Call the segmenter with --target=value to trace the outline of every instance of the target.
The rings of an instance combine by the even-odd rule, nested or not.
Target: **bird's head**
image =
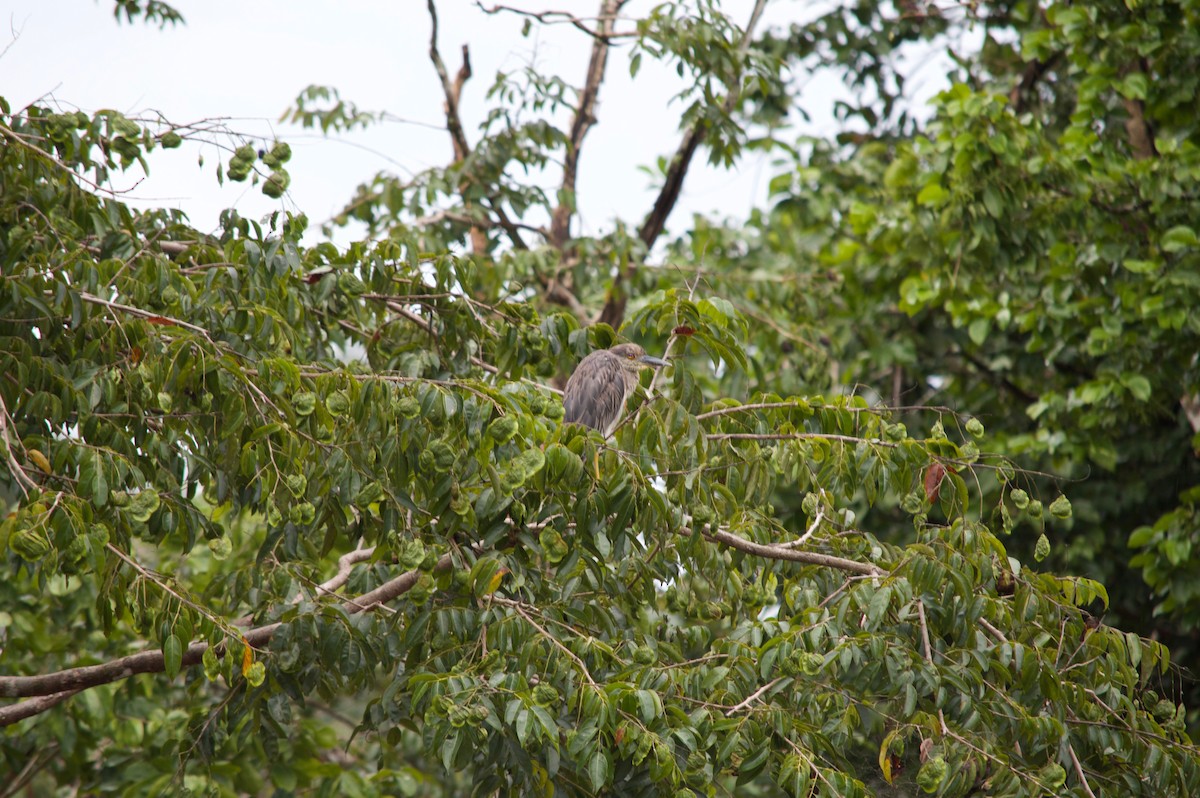
[[[648,355],[641,346],[631,343],[624,343],[613,347],[608,351],[619,358],[622,368],[635,373],[642,369],[651,367],[656,368],[669,365],[668,361]]]

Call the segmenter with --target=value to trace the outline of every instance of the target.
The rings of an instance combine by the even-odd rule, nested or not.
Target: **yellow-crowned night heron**
[[[641,346],[629,342],[589,354],[580,363],[568,381],[564,393],[564,422],[581,424],[600,431],[606,438],[611,435],[620,422],[628,398],[637,385],[639,372],[644,368],[670,365],[665,360],[647,355]]]

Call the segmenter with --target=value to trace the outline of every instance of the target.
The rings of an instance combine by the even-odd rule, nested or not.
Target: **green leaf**
[[[1127,388],[1134,397],[1140,401],[1144,402],[1149,401],[1152,395],[1152,389],[1151,384],[1147,378],[1139,374],[1127,373],[1122,375],[1121,380],[1122,385]]]
[[[971,341],[977,346],[981,346],[986,340],[990,331],[991,323],[991,319],[980,318],[972,321],[968,327],[968,334]]]
[[[1160,241],[1160,246],[1167,252],[1175,253],[1183,250],[1197,247],[1200,243],[1194,230],[1188,226],[1180,225],[1171,228],[1163,235]]]
[[[587,772],[590,786],[593,792],[598,792],[607,784],[609,779],[611,766],[605,754],[601,751],[596,751],[588,761]]]
[[[171,634],[163,641],[162,652],[164,659],[164,672],[169,679],[173,679],[181,671],[183,652],[183,648],[181,640],[175,634]]]
[[[930,182],[923,187],[917,196],[917,203],[922,206],[939,207],[949,199],[949,195],[939,183],[935,182]]]

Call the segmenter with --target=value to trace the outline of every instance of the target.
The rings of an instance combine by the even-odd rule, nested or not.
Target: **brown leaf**
[[[176,326],[177,322],[175,320],[162,316],[156,315],[146,316],[146,321],[152,324],[164,326]]]
[[[940,463],[935,462],[927,468],[924,479],[924,488],[928,501],[932,502],[937,502],[939,498],[940,488],[946,474],[946,468]]]
[[[688,337],[694,335],[695,330],[689,326],[681,325],[673,329],[673,334],[676,335]]]

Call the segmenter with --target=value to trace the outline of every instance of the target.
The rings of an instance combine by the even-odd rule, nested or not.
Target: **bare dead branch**
[[[570,235],[569,228],[575,205],[574,197],[576,186],[578,165],[583,141],[591,127],[596,124],[595,111],[598,94],[605,75],[610,44],[607,37],[613,30],[617,14],[624,0],[601,0],[599,16],[599,34],[594,39],[583,89],[580,93],[567,144],[559,203],[552,213],[551,235],[550,244],[562,251]]]
[[[459,161],[464,159],[471,153],[459,115],[458,106],[462,85],[470,75],[470,68],[464,44],[464,62],[453,84],[451,81],[447,69],[438,49],[437,41],[438,33],[438,19],[434,0],[426,0],[431,22],[431,30],[429,55],[442,85],[445,101],[443,107],[454,151],[455,160]]]
[[[437,224],[443,221],[449,221],[487,228],[497,227],[498,226],[506,229],[511,226],[514,232],[520,230],[530,231],[548,239],[550,235],[549,231],[543,227],[517,222],[508,221],[506,216],[503,221],[499,219],[493,220],[447,210],[440,210],[434,213],[412,220],[411,225],[415,227],[422,227]]]
[[[437,46],[438,28],[438,19],[434,0],[426,0],[431,22],[431,29],[429,55],[440,80],[445,98],[443,108],[452,142],[455,164],[464,161],[469,157],[471,149],[466,137],[459,112],[459,105],[462,88],[472,74],[468,47],[465,43],[462,47],[462,63],[452,83]],[[487,237],[485,229],[474,224],[470,231],[470,236],[472,251],[479,253],[485,252],[487,248]],[[465,193],[466,182],[459,186],[460,193]],[[464,199],[464,203],[469,208],[471,203]]]
[[[765,684],[741,702],[725,711],[726,716],[730,716],[746,708],[765,693],[781,681],[785,677],[779,676]]]
[[[896,442],[877,439],[861,438],[853,436],[830,433],[714,433],[707,435],[707,440],[744,440],[767,441],[792,440],[827,440],[850,444],[866,443],[872,445],[888,448],[898,448],[900,444]]]
[[[495,5],[488,9],[481,1],[477,0],[476,5],[484,14],[493,15],[503,12],[510,13],[523,17],[534,19],[543,24],[549,25],[558,24],[569,24],[593,38],[609,41],[615,38],[620,38],[636,36],[636,32],[620,33],[614,31],[604,32],[603,27],[604,17],[588,18],[580,17],[566,11],[550,10],[536,12],[504,5]],[[596,29],[588,28],[587,22],[598,22],[602,24]],[[622,0],[618,5],[623,5],[628,0]]]

